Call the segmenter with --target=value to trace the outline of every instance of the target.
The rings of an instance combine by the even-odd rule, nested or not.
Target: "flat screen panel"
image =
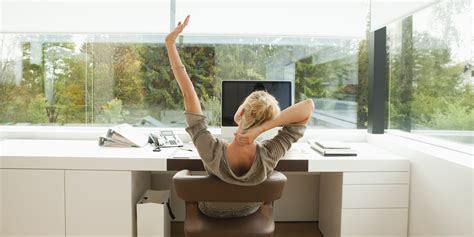
[[[222,126],[238,126],[234,121],[234,115],[238,108],[243,102],[248,95],[257,90],[265,90],[274,96],[279,103],[281,110],[283,110],[292,105],[292,85],[291,81],[222,81]]]

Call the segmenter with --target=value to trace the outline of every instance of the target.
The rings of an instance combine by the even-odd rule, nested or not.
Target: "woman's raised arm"
[[[188,24],[190,18],[189,14],[183,23],[179,22],[176,28],[166,36],[165,42],[172,70],[175,77],[181,90],[184,100],[185,111],[198,114],[202,114],[202,111],[199,99],[196,93],[193,85],[186,71],[185,67],[182,63],[175,43],[176,39]]]

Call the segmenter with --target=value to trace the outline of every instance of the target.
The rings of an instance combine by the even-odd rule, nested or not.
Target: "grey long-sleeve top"
[[[228,141],[214,137],[208,130],[206,117],[203,115],[185,112],[185,115],[188,126],[186,130],[189,134],[203,162],[205,168],[209,175],[213,175],[228,183],[245,186],[257,185],[263,182],[276,166],[278,162],[290,148],[292,144],[302,137],[307,125],[286,125],[278,131],[277,135],[271,139],[265,140],[256,144],[256,157],[250,169],[244,175],[240,176],[235,175],[229,166],[225,157]],[[229,217],[246,216],[251,214],[258,210],[260,203],[229,203],[207,202],[199,202],[199,208],[204,214],[214,217]]]

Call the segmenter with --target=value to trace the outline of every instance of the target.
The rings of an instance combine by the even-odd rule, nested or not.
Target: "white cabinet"
[[[65,190],[66,196],[66,237],[93,237],[98,236],[131,237],[136,235],[136,203],[140,196],[150,185],[150,179],[149,172],[119,171],[104,171],[66,170],[65,180],[66,180]]]
[[[359,208],[408,208],[408,192],[409,192],[407,184],[397,185],[383,185],[361,184],[352,184],[350,185],[343,185],[343,189],[342,208],[350,209]]]
[[[409,184],[409,177],[408,172],[345,172],[343,179],[343,184],[347,185],[348,184]]]
[[[398,172],[349,172],[321,173],[320,184],[320,219],[319,223],[320,229],[325,237],[376,237],[380,236],[389,237],[407,237],[409,190],[409,172],[405,171]]]
[[[131,237],[136,236],[136,203],[142,193],[150,187],[150,172],[124,171],[50,170],[22,169],[0,169],[0,237],[76,237],[111,236],[118,237],[122,236]]]
[[[0,220],[0,236],[5,237],[22,237],[31,236],[40,237],[44,236],[53,237],[65,236],[64,179],[64,170],[39,170],[7,169],[0,169],[0,211],[1,215]]]
[[[408,209],[404,208],[390,209],[376,208],[378,209],[342,209],[341,232],[341,236],[360,237],[394,237],[407,236],[408,214]]]

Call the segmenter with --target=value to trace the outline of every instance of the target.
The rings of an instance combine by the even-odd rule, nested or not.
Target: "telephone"
[[[175,147],[181,147],[183,146],[183,142],[176,136],[172,130],[163,130],[156,133],[151,133],[150,136],[151,143],[155,143],[156,147],[162,148]]]

